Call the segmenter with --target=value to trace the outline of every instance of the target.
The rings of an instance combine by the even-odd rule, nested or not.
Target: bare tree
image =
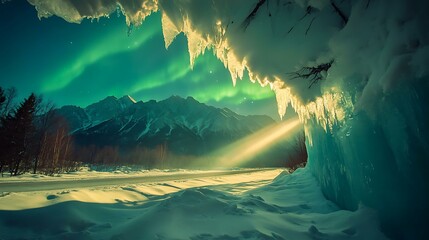
[[[314,84],[318,82],[324,78],[324,72],[326,75],[326,73],[331,67],[334,61],[335,60],[331,60],[331,61],[312,67],[303,67],[299,70],[298,71],[289,73],[291,77],[291,79],[297,79],[299,78],[304,79],[308,79],[310,80],[310,84],[308,88],[311,88]]]
[[[2,108],[1,116],[3,116],[3,117],[9,114],[14,108],[14,101],[17,95],[17,91],[15,87],[13,87],[6,89],[4,92],[5,101],[4,102]]]
[[[35,165],[36,171],[38,166],[42,173],[49,175],[59,173],[70,170],[70,166],[73,166],[73,161],[71,158],[72,154],[72,141],[71,137],[68,132],[67,124],[64,119],[56,116],[53,128],[46,132],[41,140],[41,147],[38,156],[38,165]]]
[[[46,144],[47,136],[51,128],[53,128],[56,120],[56,117],[54,105],[51,101],[43,102],[43,97],[39,96],[36,102],[36,109],[37,121],[36,126],[37,124],[37,130],[35,135],[34,146],[34,153],[33,174],[36,174],[39,163],[40,156],[44,155],[42,153],[43,149],[43,144]]]

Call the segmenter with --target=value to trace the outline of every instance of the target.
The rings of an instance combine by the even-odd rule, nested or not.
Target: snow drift
[[[195,239],[204,240],[227,239],[267,239],[271,240],[292,239],[387,239],[380,231],[376,213],[372,210],[361,205],[357,211],[340,210],[335,204],[323,197],[316,180],[307,169],[301,169],[292,175],[279,169],[274,169],[250,173],[155,183],[134,184],[125,186],[95,187],[89,189],[81,188],[73,188],[61,191],[13,193],[6,196],[0,196],[0,236],[4,239]],[[11,206],[19,207],[26,207],[8,211],[1,210]],[[267,185],[279,172],[281,174],[271,183]]]
[[[218,0],[171,1],[163,0],[90,0],[86,1],[70,0],[59,1],[39,0],[27,0],[37,8],[39,17],[59,16],[68,21],[77,23],[86,18],[97,18],[108,15],[114,11],[122,11],[126,17],[128,25],[138,25],[154,11],[162,11],[162,24],[166,47],[172,42],[177,34],[182,33],[187,37],[191,66],[197,56],[209,49],[228,67],[234,82],[247,73],[252,81],[257,81],[263,85],[269,84],[276,93],[280,115],[284,115],[287,105],[291,104],[305,125],[309,155],[309,169],[321,184],[325,195],[344,208],[355,209],[360,202],[377,210],[380,215],[384,231],[394,238],[419,238],[429,230],[423,225],[429,214],[428,126],[429,118],[427,103],[429,51],[429,18],[427,14],[429,2],[416,0],[352,0],[348,1],[276,0],[240,1]],[[313,69],[319,69],[313,75],[303,76]]]

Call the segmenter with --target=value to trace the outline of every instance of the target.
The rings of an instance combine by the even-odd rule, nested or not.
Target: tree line
[[[15,88],[4,89],[0,86],[0,172],[2,176],[6,173],[15,176],[26,172],[39,173],[50,175],[75,170],[79,164],[73,161],[71,155],[73,147],[72,140],[68,133],[67,122],[55,113],[53,104],[48,102],[43,102],[43,98],[32,93],[19,104],[15,103],[17,92]]]

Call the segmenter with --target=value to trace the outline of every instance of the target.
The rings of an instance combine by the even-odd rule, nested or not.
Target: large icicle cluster
[[[40,17],[57,15],[71,22],[79,22],[84,18],[98,18],[119,10],[123,12],[129,25],[139,25],[144,18],[154,11],[162,11],[162,26],[167,48],[180,32],[187,37],[191,66],[199,55],[211,49],[230,72],[233,82],[247,74],[252,81],[271,86],[277,97],[279,114],[284,116],[288,103],[292,105],[305,125],[309,147],[309,167],[320,183],[326,195],[343,207],[354,208],[361,202],[375,208],[380,214],[385,231],[399,238],[418,238],[428,231],[423,225],[429,214],[429,155],[428,128],[429,116],[427,91],[429,87],[429,32],[428,1],[414,0],[236,0],[62,0],[27,0],[35,5]]]
[[[307,79],[291,79],[290,74],[305,66],[313,66],[330,59],[329,41],[340,29],[342,25],[341,19],[337,15],[333,14],[328,1],[260,1],[261,5],[256,1],[248,1],[244,0],[234,1],[220,0],[216,1],[206,0],[192,1],[140,0],[136,1],[124,0],[90,0],[86,1],[70,0],[59,1],[39,0],[29,0],[30,3],[36,6],[40,18],[55,15],[59,16],[70,22],[78,23],[85,18],[96,18],[107,16],[113,12],[119,10],[126,16],[127,24],[134,26],[141,24],[145,17],[158,10],[162,10],[162,25],[165,42],[167,48],[178,34],[182,33],[187,37],[190,60],[190,65],[193,66],[195,59],[209,49],[222,61],[230,73],[234,85],[247,72],[251,80],[264,86],[269,84],[277,96],[278,102],[279,116],[284,116],[289,102],[298,113],[304,123],[314,114],[325,126],[335,124],[337,113],[325,105],[339,105],[343,101],[342,92],[338,91],[331,95],[332,90],[322,93],[321,86],[316,85],[309,89]],[[351,7],[345,5],[345,10]]]
[[[264,86],[269,84],[276,94],[280,116],[284,115],[290,102],[304,123],[314,115],[325,128],[344,118],[344,114],[339,114],[344,98],[341,91],[331,91],[322,93],[320,85],[308,90],[308,84],[306,79],[291,79],[290,73],[300,68],[302,64],[306,65],[313,65],[328,58],[325,54],[319,55],[318,52],[328,52],[328,42],[330,35],[338,31],[341,23],[337,16],[330,14],[331,9],[326,8],[326,4],[318,1],[317,8],[300,1],[295,2],[285,1],[261,1],[257,2],[247,1],[159,1],[163,13],[162,22],[166,48],[179,33],[184,33],[188,40],[191,67],[197,56],[204,53],[206,49],[211,49],[230,72],[233,84],[247,72],[251,80]],[[315,29],[311,29],[312,25],[309,9],[314,12],[318,19]]]

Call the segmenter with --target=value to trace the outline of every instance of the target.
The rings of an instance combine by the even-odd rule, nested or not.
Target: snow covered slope
[[[357,211],[340,210],[335,204],[325,199],[315,179],[309,171],[301,169],[291,175],[278,169],[234,175],[152,183],[129,184],[107,187],[75,188],[56,191],[13,193],[0,195],[0,238],[5,239],[165,239],[277,239],[334,239],[338,240],[355,239],[387,239],[380,231],[376,213],[361,205]]]
[[[92,104],[88,106],[84,109],[92,123],[93,126],[99,123],[112,118],[120,114],[127,108],[134,104],[136,102],[128,96],[124,96],[118,99],[114,96],[110,96],[96,103]]]

